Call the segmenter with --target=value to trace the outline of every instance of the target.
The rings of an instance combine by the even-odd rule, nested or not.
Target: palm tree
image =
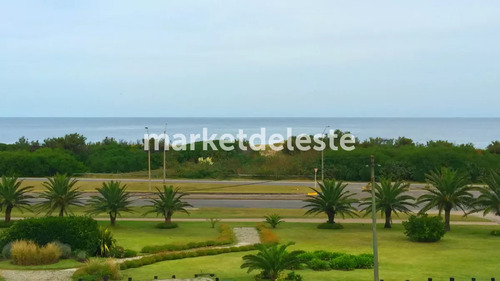
[[[248,273],[255,270],[262,270],[262,277],[273,281],[277,280],[281,272],[296,265],[297,263],[297,256],[300,252],[287,252],[286,249],[289,246],[294,244],[292,243],[282,245],[276,244],[269,246],[261,245],[263,244],[256,245],[256,247],[259,252],[254,255],[247,255],[243,256],[243,263],[240,268],[248,268]]]
[[[186,194],[180,193],[178,188],[174,189],[173,186],[169,186],[163,185],[163,191],[157,188],[157,194],[159,198],[149,200],[153,205],[153,209],[145,213],[145,215],[149,213],[157,213],[157,215],[161,214],[165,219],[165,225],[172,225],[171,218],[174,213],[178,211],[188,214],[190,213],[184,208],[189,207],[194,207],[188,203],[181,200]]]
[[[450,213],[452,209],[460,209],[465,212],[472,200],[473,196],[470,192],[471,188],[468,184],[468,179],[465,174],[444,167],[440,170],[432,171],[426,175],[426,181],[433,186],[423,188],[430,193],[419,196],[417,204],[426,203],[420,212],[422,214],[437,206],[440,216],[444,209],[445,217],[445,230],[450,231]]]
[[[23,209],[29,210],[30,202],[27,200],[34,197],[27,194],[34,188],[31,186],[21,187],[22,182],[16,177],[10,177],[2,176],[0,186],[0,210],[5,206],[5,221],[6,223],[10,222],[11,218],[11,212],[14,207],[18,208],[22,212]]]
[[[321,183],[319,183],[320,189],[310,188],[318,195],[307,195],[308,199],[304,200],[307,204],[302,208],[310,208],[305,214],[309,214],[326,213],[328,217],[328,224],[334,224],[335,215],[340,214],[343,218],[346,214],[357,216],[356,209],[351,205],[359,200],[352,198],[350,198],[356,194],[344,189],[348,186],[341,181],[333,180],[325,180]]]
[[[270,214],[272,215],[264,216],[264,217],[266,221],[272,228],[276,228],[279,224],[284,222],[282,217],[280,215],[276,214]]]
[[[500,216],[500,173],[492,171],[482,178],[482,180],[487,186],[479,189],[481,194],[473,205],[474,209],[470,212],[476,212],[483,211],[483,216],[493,211],[496,216]]]
[[[122,212],[130,212],[132,211],[129,207],[132,201],[130,199],[130,194],[126,190],[126,185],[121,186],[121,183],[118,181],[110,181],[103,183],[101,188],[96,188],[100,195],[96,196],[91,196],[89,202],[91,205],[91,209],[88,213],[93,214],[108,213],[110,218],[110,222],[111,226],[115,226],[116,217]]]
[[[415,201],[415,198],[409,195],[404,194],[409,188],[410,184],[398,181],[393,184],[391,178],[381,178],[379,183],[375,183],[375,203],[376,211],[380,211],[385,217],[385,228],[391,228],[392,217],[391,216],[393,212],[396,216],[398,212],[401,212],[407,214],[412,211],[407,207],[414,207],[418,206],[410,201]],[[365,211],[367,215],[372,212],[372,197],[362,199],[365,201],[359,205],[362,206],[367,206],[361,211]],[[371,192],[367,190],[366,192]]]
[[[38,206],[39,210],[47,209],[47,215],[51,215],[54,210],[59,210],[59,216],[64,216],[64,214],[68,214],[69,207],[72,205],[76,206],[80,206],[83,204],[80,200],[82,193],[76,188],[74,186],[77,182],[77,180],[71,178],[65,174],[57,174],[51,178],[47,178],[48,181],[43,183],[45,190],[40,196],[40,198],[44,199]]]

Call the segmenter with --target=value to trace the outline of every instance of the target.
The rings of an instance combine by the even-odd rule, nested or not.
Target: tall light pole
[[[318,187],[317,186],[317,174],[318,168],[314,168],[314,188]]]
[[[148,150],[148,182],[149,192],[151,192],[151,149],[149,141],[149,132],[148,127],[145,127],[148,138],[144,140],[148,142],[147,144]]]
[[[325,148],[322,149],[321,154],[321,180],[324,181],[324,149],[326,148],[326,144],[325,143]],[[330,127],[329,124],[327,127],[326,125],[322,133],[322,140],[324,140],[325,131]]]
[[[378,260],[378,248],[377,241],[376,218],[376,214],[375,191],[375,166],[374,157],[375,156],[371,155],[371,160],[370,164],[371,168],[371,185],[372,207],[372,222],[373,244],[374,266],[374,281],[379,281]]]
[[[167,123],[165,123],[164,136],[164,145],[163,162],[163,182],[164,186],[166,182],[166,158],[167,142],[166,130],[167,128]]]

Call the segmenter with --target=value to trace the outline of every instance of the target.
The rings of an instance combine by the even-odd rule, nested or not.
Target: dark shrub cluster
[[[297,258],[300,265],[298,269],[306,267],[316,271],[339,270],[344,270],[365,269],[372,268],[374,262],[372,254],[366,254],[354,255],[337,252],[330,252],[322,250],[311,252],[304,252],[298,255]]]
[[[67,217],[51,217],[29,218],[22,220],[16,221],[11,227],[7,229],[1,234],[0,243],[2,247],[10,242],[17,240],[29,240],[33,241],[37,244],[42,246],[54,241],[58,241],[68,245],[72,249],[76,249],[83,250],[90,254],[94,254],[98,247],[99,243],[98,239],[99,235],[99,229],[96,221],[89,217],[73,216]]]

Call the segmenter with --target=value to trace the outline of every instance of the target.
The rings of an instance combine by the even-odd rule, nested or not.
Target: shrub
[[[163,223],[160,223],[155,226],[155,227],[161,229],[173,229],[178,227],[178,224],[176,223],[167,224]]]
[[[0,224],[0,228],[8,228],[13,225],[13,223],[16,221],[4,222],[6,221],[1,221]]]
[[[491,235],[496,236],[500,236],[500,230],[493,230],[492,232],[491,230]]]
[[[84,217],[70,216],[68,217],[50,217],[30,218],[17,221],[9,228],[2,233],[2,240],[0,243],[2,247],[8,243],[17,240],[30,240],[39,245],[45,245],[53,241],[60,241],[69,245],[73,249],[81,249],[86,251],[90,254],[94,254],[98,246],[98,225],[96,221],[89,217]]]
[[[343,270],[352,270],[356,268],[357,266],[357,257],[353,255],[344,254],[332,260],[331,261],[329,265],[330,265],[332,269]]]
[[[10,259],[11,257],[11,250],[13,242],[10,242],[8,243],[3,247],[2,252],[2,256],[5,258]]]
[[[67,244],[59,242],[60,241],[55,241],[54,244],[58,247],[61,252],[61,257],[62,259],[66,259],[70,258],[72,253],[71,246]]]
[[[331,224],[329,223],[322,223],[317,226],[318,229],[342,229],[344,228],[343,225],[342,225],[338,223]]]
[[[98,259],[92,258],[84,266],[80,268],[73,274],[72,279],[77,280],[81,278],[83,280],[103,280],[104,277],[108,277],[110,281],[111,280],[120,280],[121,278],[120,270],[120,266],[114,261],[110,259],[103,262],[103,261]]]
[[[87,260],[87,252],[83,250],[75,250],[74,253],[75,259],[78,261],[82,262]]]
[[[32,241],[19,240],[13,243],[11,251],[12,263],[18,265],[39,265],[50,264],[58,262],[61,255],[60,249],[53,243],[49,243],[41,248]]]
[[[411,241],[426,242],[435,242],[440,240],[444,236],[445,232],[445,225],[441,217],[430,217],[426,215],[420,216],[410,216],[408,221],[402,223],[405,229],[405,235],[409,237]]]
[[[321,260],[317,258],[314,258],[308,262],[308,265],[310,269],[317,271],[329,270],[330,269],[330,265],[329,262]]]
[[[374,256],[371,254],[361,254],[356,257],[356,268],[363,269],[368,269],[373,268],[374,262]]]
[[[303,279],[301,275],[300,274],[296,274],[293,270],[292,272],[289,272],[286,277],[285,280],[299,281],[303,281]]]
[[[136,251],[129,249],[125,249],[125,252],[124,257],[126,258],[133,257],[137,256],[137,251]]]
[[[304,252],[306,253],[299,254],[297,257],[299,263],[304,263],[308,264],[309,262],[315,258],[316,258],[314,254],[310,252]]]
[[[100,227],[99,230],[99,237],[98,235],[99,246],[96,252],[96,256],[107,257],[111,256],[111,251],[116,245],[116,241],[113,237],[111,231],[107,228]]]
[[[331,259],[331,253],[323,250],[318,250],[313,252],[314,257],[315,257],[321,260],[328,261]]]
[[[119,258],[124,258],[125,256],[125,250],[124,248],[120,246],[114,245],[110,250],[110,257]]]
[[[217,218],[210,218],[206,220],[209,222],[210,222],[211,228],[215,228],[215,225],[221,220]]]
[[[260,224],[256,227],[259,233],[261,242],[263,244],[275,244],[279,243],[279,239],[275,233],[264,225],[262,224]]]

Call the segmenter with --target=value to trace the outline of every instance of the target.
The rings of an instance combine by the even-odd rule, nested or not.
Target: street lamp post
[[[375,166],[374,157],[375,156],[371,155],[371,182],[372,216],[372,224],[373,244],[374,266],[374,281],[379,281],[378,260],[378,248],[377,241],[376,218],[376,214],[375,191]]]
[[[318,168],[314,168],[314,188],[318,187],[317,186],[317,174]]]
[[[324,181],[324,149],[325,149],[324,147],[321,151],[321,180]],[[324,136],[325,132],[330,126],[328,125],[327,127],[326,125],[322,133],[322,140],[324,140]],[[326,148],[326,145],[325,146]]]
[[[164,145],[163,162],[163,182],[164,186],[166,182],[166,158],[167,142],[166,130],[167,128],[167,123],[165,123],[164,136]]]
[[[148,182],[149,192],[151,192],[151,149],[149,141],[149,132],[148,127],[145,127],[148,137],[148,138],[144,140],[147,141],[148,153]]]

